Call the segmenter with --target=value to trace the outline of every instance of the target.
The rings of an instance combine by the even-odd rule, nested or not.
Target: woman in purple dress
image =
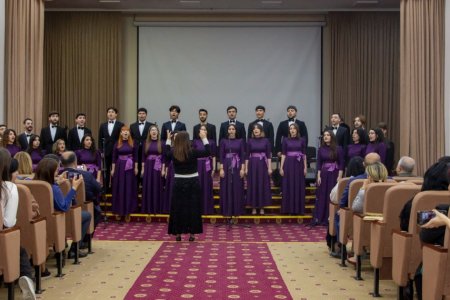
[[[380,161],[384,164],[386,159],[386,155],[387,149],[386,145],[384,142],[384,135],[381,129],[377,128],[373,129],[373,128],[369,130],[369,144],[367,145],[365,154],[371,153],[375,153],[379,154],[380,158]]]
[[[8,150],[12,158],[18,152],[22,151],[21,150],[20,146],[18,145],[16,132],[12,129],[6,129],[3,135],[2,143],[4,147]]]
[[[220,177],[220,208],[222,216],[240,216],[244,211],[244,184],[243,179],[245,171],[244,157],[245,153],[245,145],[243,139],[236,139],[236,128],[234,124],[230,124],[227,130],[228,136],[220,141],[219,151],[220,165],[219,163]]]
[[[272,200],[270,181],[270,176],[272,172],[271,163],[271,149],[270,142],[264,136],[264,132],[262,126],[257,123],[252,127],[252,137],[248,141],[246,154],[245,169],[247,177],[247,204],[252,207],[252,214],[256,215],[258,207],[260,210],[260,214],[264,215],[264,206],[270,205]]]
[[[101,156],[100,152],[96,149],[95,140],[91,134],[85,134],[81,141],[82,148],[76,151],[75,151],[77,158],[78,165],[82,165],[85,169],[85,170],[89,172],[96,178],[97,182],[102,183],[101,170]]]
[[[33,172],[35,171],[40,159],[41,161],[45,154],[45,151],[41,149],[40,143],[40,139],[39,135],[33,135],[35,134],[31,135],[28,147],[26,151],[30,154],[32,160]]]
[[[151,125],[149,131],[143,152],[142,150],[142,164],[143,162],[142,171],[143,175],[142,188],[142,213],[157,214],[162,213],[163,189],[163,178],[165,166],[163,156],[163,148],[158,127],[155,125]]]
[[[214,140],[208,140],[211,152],[211,156],[198,158],[198,165],[199,181],[201,190],[201,194],[203,209],[203,215],[209,215],[214,214],[213,182],[213,178],[215,171],[216,159],[215,154],[217,150],[215,145]],[[202,151],[206,149],[205,148],[201,139],[194,139],[192,143],[193,149]],[[207,128],[205,125],[201,125],[199,130],[203,130],[207,133]]]
[[[126,126],[122,126],[118,141],[115,144],[113,149],[112,166],[111,172],[112,180],[112,211],[119,216],[125,216],[136,211],[137,205],[137,180],[136,175],[138,174],[137,157],[137,151],[138,147],[135,147],[133,140],[130,134],[130,129]]]
[[[344,154],[340,146],[337,146],[335,137],[332,131],[325,131],[322,138],[321,145],[318,151],[317,158],[317,170],[318,170],[316,183],[317,187],[316,192],[316,199],[314,213],[314,224],[326,225],[328,224],[329,210],[328,212],[330,198],[329,196],[331,191],[336,184],[337,181],[342,177],[344,166]]]
[[[66,151],[66,145],[64,140],[63,139],[59,139],[53,144],[52,149],[53,154],[55,154],[60,157],[62,153]]]
[[[365,157],[366,145],[367,144],[365,131],[361,128],[355,128],[352,132],[352,139],[353,143],[347,146],[346,161],[346,166],[352,158],[357,156],[363,158]]]
[[[288,138],[284,138],[282,142],[282,152],[280,170],[280,174],[282,177],[282,197],[281,212],[287,214],[299,214],[304,215],[305,211],[305,178],[307,165],[306,162],[306,146],[304,138],[300,137],[298,124],[294,123],[289,126],[289,134]]]

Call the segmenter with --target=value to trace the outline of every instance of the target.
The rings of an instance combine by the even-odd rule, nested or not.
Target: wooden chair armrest
[[[385,225],[386,223],[386,222],[378,220],[374,220],[373,223],[375,223],[381,226]]]
[[[13,226],[15,227],[11,227],[6,229],[0,230],[0,234],[4,234],[12,232],[19,230],[20,230],[20,227],[18,226]]]
[[[442,253],[448,253],[448,249],[437,245],[430,244],[424,243],[426,244],[422,244],[424,245],[422,246],[430,249],[434,251],[436,251]]]
[[[364,214],[356,212],[353,212],[353,216],[359,217],[360,218],[364,218]]]
[[[409,232],[399,230],[397,229],[393,229],[392,232],[393,235],[394,233],[404,237],[412,237],[412,234],[408,233]]]
[[[52,213],[53,216],[60,215],[60,214],[64,214],[65,213],[60,211],[56,211]]]
[[[46,217],[37,217],[33,218],[30,222],[32,224],[33,224],[46,220]]]
[[[85,202],[84,200],[84,204],[89,204],[94,202],[90,200],[86,200]]]
[[[72,204],[71,209],[75,209],[80,207],[81,209],[82,205],[80,204],[75,204],[77,205],[73,205]]]

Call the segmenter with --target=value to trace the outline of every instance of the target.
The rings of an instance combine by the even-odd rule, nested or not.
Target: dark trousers
[[[26,251],[23,247],[20,247],[20,276],[26,276],[32,279],[33,279],[33,274],[32,276],[33,269],[30,262],[30,259]]]

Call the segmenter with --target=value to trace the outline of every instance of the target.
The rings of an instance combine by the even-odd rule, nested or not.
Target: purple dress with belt
[[[244,163],[245,156],[245,145],[243,139],[221,139],[219,150],[220,161],[223,166],[224,174],[224,178],[220,178],[220,206],[221,214],[225,216],[238,216],[243,214],[244,210],[244,184],[243,180],[240,176],[241,165]]]
[[[381,162],[384,164],[386,159],[386,154],[387,150],[386,145],[384,142],[379,143],[377,142],[373,143],[370,143],[367,145],[365,154],[371,153],[375,153],[379,154]]]
[[[87,149],[82,149],[75,151],[77,158],[78,165],[83,165],[83,164],[87,167],[87,171],[91,173],[94,177],[95,178],[97,178],[97,172],[102,169],[101,168],[101,155],[99,151],[95,151],[94,153]]]
[[[149,143],[147,142],[142,152],[142,161],[144,164],[144,173],[142,183],[142,206],[141,210],[143,213],[156,214],[162,213],[163,201],[163,180],[161,173],[164,157],[162,153],[164,149],[164,145],[161,141],[160,148],[160,153],[158,149],[158,141],[152,141]],[[144,150],[148,147],[148,150]]]
[[[39,149],[33,149],[30,154],[32,162],[33,173],[35,171],[38,164],[41,161],[45,154],[43,150]]]
[[[10,153],[11,157],[14,157],[15,154],[21,151],[21,148],[18,146],[14,144],[8,144],[7,143],[6,148]]]
[[[331,151],[330,147],[325,145],[319,148],[317,158],[317,170],[321,170],[321,183],[316,190],[316,199],[314,213],[315,222],[324,225],[328,224],[329,210],[330,192],[336,184],[339,173],[339,171],[344,169],[344,154],[341,147],[337,146],[337,157],[333,159],[331,157]]]
[[[304,159],[306,147],[304,138],[296,139],[298,138],[284,138],[282,144],[282,154],[286,156],[284,162],[283,167],[284,175],[282,179],[282,195],[281,212],[287,214],[299,214],[303,215],[305,212],[305,192]]]
[[[358,156],[364,159],[366,151],[366,145],[357,143],[359,144],[351,144],[347,146],[346,161],[346,165],[353,157],[357,157]]]
[[[124,141],[121,148],[117,148],[117,142],[114,146],[113,151],[113,164],[115,164],[115,171],[112,180],[112,212],[121,216],[127,215],[136,211],[137,205],[137,179],[134,173],[134,162],[137,161],[137,151],[138,147],[133,147],[128,144],[128,142]]]
[[[268,166],[271,162],[271,148],[269,140],[265,138],[252,138],[248,140],[246,156],[248,160],[247,189],[247,204],[254,208],[263,208],[263,207],[271,204],[272,200],[270,181],[270,177],[268,173]]]
[[[198,159],[197,164],[198,168],[200,189],[201,189],[202,206],[203,210],[202,213],[206,215],[214,214],[213,182],[211,174],[213,166],[212,165],[213,162],[212,157],[203,157]],[[196,138],[192,143],[193,149],[202,151],[205,150],[202,140]],[[216,153],[217,149],[213,140],[209,140],[210,150],[212,154]]]

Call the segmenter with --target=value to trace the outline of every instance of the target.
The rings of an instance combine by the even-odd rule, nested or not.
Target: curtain
[[[6,13],[5,54],[5,94],[6,124],[11,128],[21,131],[23,127],[23,119],[30,116],[34,121],[35,127],[40,129],[41,123],[43,99],[43,51],[44,29],[44,0],[7,0],[5,4]]]
[[[120,13],[88,12],[46,12],[45,17],[44,66],[44,110],[42,117],[46,121],[48,112],[55,110],[60,113],[61,126],[74,127],[74,120],[77,113],[82,112],[87,114],[87,127],[91,128],[95,138],[101,121],[106,120],[106,109],[110,106],[118,107],[121,88],[121,71],[122,55],[121,51],[122,35],[122,25],[123,19]]]
[[[400,154],[408,155],[416,159],[418,171],[420,175],[443,154],[445,145],[444,136],[444,15],[444,0],[402,0],[400,9],[401,29],[400,51],[401,55],[400,66],[400,81],[401,85],[400,100],[400,129],[402,133],[400,140]]]
[[[329,15],[331,58],[330,100],[329,107],[330,113],[340,113],[345,117],[346,123],[353,128],[353,118],[359,114],[366,115],[368,128],[375,127],[381,121],[388,123],[388,138],[394,142],[398,158],[399,132],[399,90],[400,18],[398,12],[336,12]]]

